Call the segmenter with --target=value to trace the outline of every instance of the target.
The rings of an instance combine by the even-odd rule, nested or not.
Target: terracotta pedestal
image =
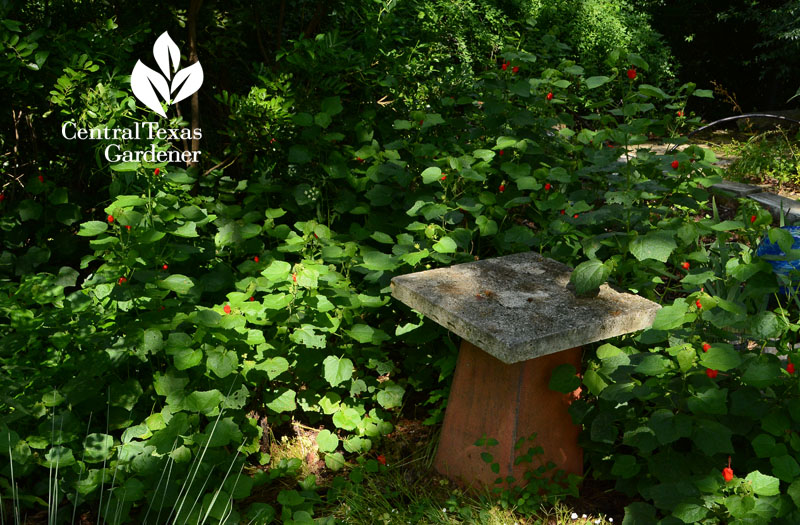
[[[524,481],[523,473],[551,461],[568,473],[582,475],[583,455],[577,441],[580,428],[573,424],[567,410],[570,403],[578,396],[580,389],[567,395],[550,390],[548,386],[553,369],[560,364],[571,364],[580,370],[582,350],[578,347],[513,364],[506,364],[470,343],[462,341],[434,467],[443,475],[467,485],[477,481],[491,486],[498,477],[514,476],[516,482]],[[532,446],[542,446],[545,455],[534,457],[533,463],[514,464],[516,457]],[[489,452],[500,467],[500,473],[494,473],[481,457],[481,452]],[[475,442],[483,435],[497,440],[500,444],[486,448],[475,446]],[[526,443],[519,452],[514,450],[514,444],[521,438],[527,438]],[[534,432],[536,436],[534,443],[527,440]]]

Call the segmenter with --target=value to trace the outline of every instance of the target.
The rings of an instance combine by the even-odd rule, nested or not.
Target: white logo
[[[178,47],[165,31],[156,41],[153,47],[153,55],[163,75],[145,65],[139,60],[136,64],[131,75],[131,86],[134,96],[147,107],[162,116],[167,117],[161,105],[161,100],[166,101],[170,106],[192,95],[201,87],[204,77],[202,68],[199,61],[179,71],[180,52]],[[174,98],[170,97],[177,92]]]

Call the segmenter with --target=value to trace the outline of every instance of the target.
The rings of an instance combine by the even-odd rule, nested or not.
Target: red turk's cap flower
[[[297,278],[296,273],[294,273],[292,274],[293,282],[295,283],[297,282]]]
[[[254,260],[254,262],[258,263],[259,261],[259,257],[257,256],[255,256],[253,260]]]
[[[503,184],[501,184],[498,189],[500,193],[503,193],[505,190],[505,185]]]
[[[386,460],[384,455],[378,455],[376,458],[376,460],[380,463],[385,466],[386,464]]]
[[[698,309],[702,308],[702,305],[699,299],[697,300],[696,301],[696,306]]]
[[[628,78],[632,80],[636,78],[637,77],[637,73],[635,69],[631,68],[627,70],[627,74]]]
[[[420,120],[419,123],[420,127],[421,126],[424,124],[424,120]]]
[[[231,312],[231,308],[230,306],[226,304],[223,309],[224,313],[226,314],[230,314]]]
[[[686,270],[688,270],[690,267],[690,263],[688,262],[683,262],[682,264],[681,262],[681,267]]]
[[[155,176],[158,176],[160,174],[160,170],[159,168],[155,168],[154,173]]]
[[[115,218],[111,215],[109,215],[107,216],[107,220],[109,223],[113,223],[114,219]]]
[[[786,369],[789,374],[794,374],[795,370],[795,366],[793,363],[789,362],[787,365]]]
[[[683,117],[683,111],[679,111],[681,110],[677,111],[677,116],[679,117]]]
[[[703,351],[706,352],[711,348],[711,345],[709,343],[705,342],[704,342],[702,346]]]
[[[544,187],[545,190],[548,191],[552,188],[551,184],[550,183],[546,183]]]
[[[501,67],[501,68],[503,71],[507,70],[508,64],[509,64],[508,62],[504,62]]]
[[[565,210],[562,209],[560,212],[561,215],[564,215],[565,214]]]
[[[573,219],[577,219],[578,218],[578,214],[574,214],[573,217]]]
[[[447,176],[446,175],[442,175],[441,180],[443,180],[441,181],[446,180]]]
[[[44,181],[44,177],[41,175],[40,175],[36,178],[38,178],[39,182],[43,183]]]
[[[753,223],[756,221],[757,217],[756,215],[752,215],[750,219],[750,222]]]
[[[125,277],[120,277],[118,280],[118,284],[120,285],[128,281],[127,280]]]
[[[360,157],[356,157],[356,160],[360,162],[363,162],[363,159]]]
[[[731,458],[729,455],[728,460],[728,466],[722,470],[723,479],[727,482],[726,483],[732,480],[734,476],[733,469],[732,471],[731,464]]]
[[[254,301],[254,297],[252,295],[249,299],[249,301],[252,301],[250,302]]]
[[[5,197],[3,193],[2,195],[0,192],[0,201],[1,203],[4,199],[5,201]]]
[[[727,467],[722,470],[722,476],[726,483],[731,481],[733,479],[734,475],[733,470],[729,467]]]
[[[552,92],[548,92],[546,96],[546,98],[548,101],[552,100],[554,96]]]
[[[167,264],[163,264],[162,268],[163,270],[167,270],[168,269],[168,265]]]
[[[504,153],[504,150],[500,149],[502,150],[499,150],[499,154],[501,157]]]
[[[512,69],[512,73],[515,74],[519,71],[520,68],[518,66],[514,66]]]
[[[713,379],[717,377],[718,373],[718,371],[714,369],[706,369],[706,374],[709,378]]]
[[[679,161],[675,160],[673,160],[671,164],[671,167],[674,169],[678,169],[679,165]]]
[[[128,231],[129,229],[130,231],[131,227],[130,225],[126,225],[125,227]]]

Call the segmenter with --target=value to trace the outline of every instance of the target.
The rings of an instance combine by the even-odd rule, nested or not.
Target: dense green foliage
[[[583,382],[591,394],[572,407],[583,426],[591,475],[617,479],[618,489],[647,500],[630,506],[629,515],[662,515],[664,524],[697,520],[757,522],[798,518],[796,474],[800,420],[790,402],[798,383],[776,356],[756,352],[766,345],[791,356],[798,301],[769,302],[779,285],[769,266],[752,254],[759,236],[767,232],[788,252],[791,242],[766,213],[742,207],[737,217],[720,221],[707,187],[718,179],[711,152],[695,147],[662,157],[643,151],[625,163],[618,160],[628,146],[679,133],[699,121],[682,116],[688,101],[712,95],[690,83],[663,90],[654,81],[669,74],[667,55],[627,3],[594,26],[587,19],[572,47],[559,42],[573,22],[535,2],[420,1],[412,2],[295,2],[203,4],[195,22],[184,5],[158,4],[143,21],[140,7],[87,3],[29,3],[0,11],[0,37],[5,49],[0,75],[14,118],[0,129],[3,152],[0,265],[0,497],[25,511],[47,505],[52,519],[89,508],[107,522],[281,520],[307,524],[325,503],[383,468],[371,455],[402,410],[435,425],[440,421],[457,347],[445,331],[389,298],[392,275],[532,249],[577,267],[572,279],[581,294],[607,281],[665,304],[652,330],[599,347],[589,358]],[[104,160],[104,148],[120,140],[69,141],[60,136],[63,121],[85,128],[126,128],[157,118],[131,96],[128,75],[138,59],[152,63],[152,43],[166,29],[187,50],[175,27],[196,22],[205,81],[199,95],[203,159],[199,167]],[[277,479],[298,476],[301,462],[269,457],[269,435],[289,434],[297,421],[317,429],[315,444],[329,470],[353,469],[325,492],[311,475],[281,491]],[[185,149],[182,139],[126,140],[126,149]],[[159,124],[166,128],[188,127],[192,112],[188,99]],[[727,484],[720,475],[729,455],[738,478]],[[266,502],[246,498],[270,487],[278,496]],[[575,389],[572,372],[555,388]],[[545,29],[527,18],[552,15]],[[532,491],[503,495],[508,505]],[[610,2],[584,2],[593,10]],[[755,351],[738,343],[755,340]]]
[[[571,47],[574,58],[590,72],[598,74],[614,63],[620,56],[624,57],[631,51],[647,57],[651,68],[649,81],[656,84],[666,81],[674,77],[673,65],[669,50],[663,43],[660,35],[651,27],[649,14],[634,3],[626,0],[587,0],[580,2],[572,2],[568,0],[549,1],[537,0],[530,3],[526,14],[531,22]]]

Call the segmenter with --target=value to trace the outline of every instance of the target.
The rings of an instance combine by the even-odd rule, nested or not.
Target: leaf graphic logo
[[[153,47],[153,54],[157,64],[163,75],[150,68],[138,60],[131,75],[131,86],[134,96],[147,107],[163,117],[167,116],[161,105],[161,100],[166,101],[170,106],[192,95],[201,87],[204,77],[203,70],[199,61],[179,71],[180,52],[178,47],[165,31],[156,41]]]

